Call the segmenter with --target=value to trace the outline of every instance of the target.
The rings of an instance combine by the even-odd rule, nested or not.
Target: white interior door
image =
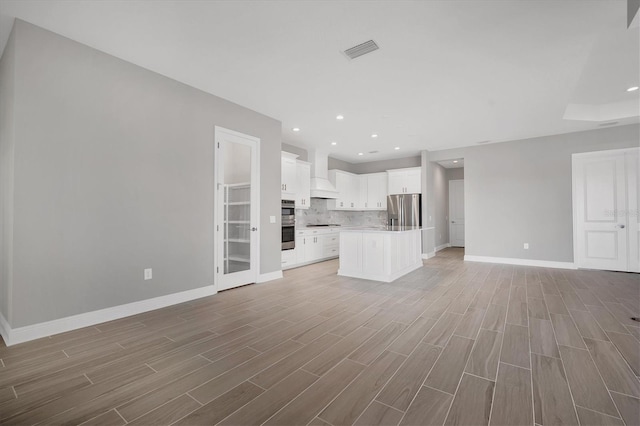
[[[465,247],[465,226],[464,203],[464,180],[451,180],[449,183],[449,228],[450,245],[454,247]]]
[[[579,154],[573,154],[574,219],[574,254],[576,265],[581,268],[626,271],[638,271],[638,158],[639,149],[630,149]]]
[[[258,274],[259,237],[258,228],[259,210],[258,159],[258,149],[259,139],[236,132],[216,127],[215,185],[216,191],[214,204],[216,208],[215,227],[216,256],[215,267],[218,291],[224,290],[256,282]]]

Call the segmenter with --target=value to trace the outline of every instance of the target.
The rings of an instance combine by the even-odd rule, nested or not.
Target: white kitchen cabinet
[[[350,173],[339,170],[329,170],[329,179],[339,192],[338,199],[328,200],[327,206],[329,210],[364,210],[366,193],[364,195],[361,186],[362,179],[360,175]]]
[[[286,199],[295,200],[296,195],[297,166],[296,161],[297,155],[286,152],[281,152],[281,191],[282,199]]]
[[[326,229],[305,229],[296,231],[296,246],[294,250],[286,250],[282,252],[282,268],[286,269],[313,263],[337,257],[339,254],[339,232],[334,228]]]
[[[295,264],[302,264],[306,262],[305,257],[306,259],[306,251],[305,236],[296,232],[295,245],[296,259]],[[291,266],[293,265],[288,265]]]
[[[309,209],[310,203],[310,190],[311,168],[311,163],[298,160],[296,162],[296,188],[295,209]]]
[[[288,250],[284,250],[282,251],[281,260],[281,264],[282,268],[286,268],[285,269],[294,265],[297,263],[297,254],[295,249],[292,249]]]
[[[335,257],[339,255],[339,233],[332,233],[321,236],[322,242],[322,257],[324,258]]]
[[[415,168],[399,169],[387,171],[388,175],[388,195],[399,194],[422,193],[421,185],[422,179],[421,167],[417,167]]]
[[[375,173],[373,174],[361,175],[363,183],[361,189],[364,194],[366,190],[366,199],[364,207],[368,210],[387,210],[387,190],[388,182],[387,173]]]

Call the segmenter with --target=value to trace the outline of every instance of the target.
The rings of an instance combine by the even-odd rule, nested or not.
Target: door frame
[[[449,247],[466,247],[466,201],[465,204],[465,210],[464,208],[465,216],[465,224],[464,222],[465,231],[464,246],[454,246],[452,242],[452,228],[451,205],[451,182],[463,182],[463,194],[462,192],[463,203],[465,200],[464,183],[464,179],[453,179],[448,181],[447,180],[448,201],[448,205],[447,207],[448,211],[448,215],[449,241]]]
[[[255,167],[251,172],[255,174],[257,182],[255,186],[255,195],[252,196],[252,204],[254,196],[256,201],[256,228],[255,247],[251,247],[252,259],[255,263],[255,272],[252,283],[257,283],[260,273],[260,259],[261,255],[260,246],[261,235],[260,212],[261,203],[260,172],[261,167],[260,142],[259,138],[219,126],[214,126],[214,142],[213,149],[214,161],[213,176],[213,225],[212,229],[213,235],[213,261],[214,287],[216,292],[221,291],[219,287],[223,266],[220,262],[220,244],[217,238],[220,231],[216,230],[220,216],[220,208],[223,201],[219,195],[218,185],[220,184],[218,174],[218,166],[221,159],[217,153],[218,135],[224,134],[245,139],[255,143],[255,152],[256,156]]]
[[[573,239],[573,260],[574,266],[578,269],[582,267],[578,263],[578,233],[577,229],[578,225],[577,192],[577,179],[576,160],[595,157],[610,155],[635,153],[636,155],[640,155],[640,147],[634,147],[628,148],[596,151],[576,153],[572,154],[571,162],[572,172],[572,205]],[[630,241],[627,237],[627,270],[630,266]],[[625,188],[628,196],[628,177],[625,170]],[[629,230],[629,217],[627,217],[627,227]],[[628,204],[625,209],[629,210]],[[625,161],[625,169],[626,167],[626,159]]]

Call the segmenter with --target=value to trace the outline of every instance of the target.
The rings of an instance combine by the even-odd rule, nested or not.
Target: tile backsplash
[[[387,223],[387,211],[351,211],[327,210],[327,199],[311,198],[309,209],[303,210],[296,210],[296,226],[301,227],[316,224],[338,224],[342,226],[385,226]]]

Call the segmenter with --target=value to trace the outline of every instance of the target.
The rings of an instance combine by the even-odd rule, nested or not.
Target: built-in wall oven
[[[295,248],[295,200],[282,200],[281,211],[282,209],[282,250],[287,250]]]

